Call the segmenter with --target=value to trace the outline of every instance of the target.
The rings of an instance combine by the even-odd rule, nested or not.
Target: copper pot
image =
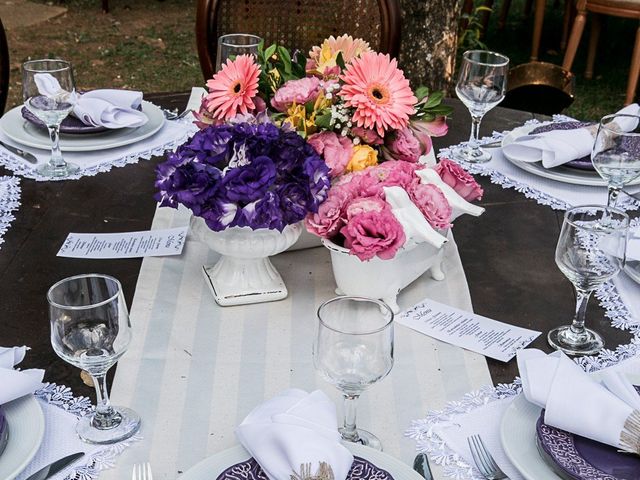
[[[575,76],[570,72],[557,65],[545,62],[536,61],[516,66],[510,70],[508,80],[508,89],[504,100],[500,106],[548,115],[559,113],[574,101]]]

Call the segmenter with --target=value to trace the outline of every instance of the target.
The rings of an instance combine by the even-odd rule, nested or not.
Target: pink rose
[[[344,246],[350,250],[350,254],[356,255],[361,261],[366,261],[376,256],[382,259],[392,259],[405,242],[405,235],[403,229],[388,207],[379,212],[371,211],[358,214],[352,217],[348,224],[342,227],[340,233],[345,237]]]
[[[450,221],[452,213],[452,209],[443,193],[439,188],[432,184],[423,184],[417,183],[412,186],[408,192],[410,198],[416,205],[433,228],[438,229],[443,229],[451,227]]]
[[[409,127],[405,127],[392,133],[387,137],[383,151],[385,158],[390,159],[414,163],[417,162],[422,152],[421,145],[417,138],[414,135]]]
[[[445,183],[451,187],[462,197],[468,201],[481,200],[483,193],[483,189],[475,180],[473,176],[466,171],[458,164],[446,158],[442,158],[434,168],[435,170]]]
[[[354,127],[351,129],[351,133],[365,143],[371,145],[380,145],[384,143],[383,139],[375,130],[369,129],[362,127]]]
[[[329,191],[328,197],[320,206],[317,213],[309,213],[305,219],[305,226],[309,232],[323,238],[330,238],[334,236],[344,224],[344,212],[347,202],[352,198],[347,188],[333,186]]]
[[[424,167],[422,165],[408,162],[393,160],[389,160],[379,165],[371,174],[376,177],[383,186],[401,186],[407,190],[413,183],[419,182],[419,178],[415,175],[415,171]]]
[[[277,90],[270,103],[277,111],[284,112],[294,103],[298,105],[303,105],[310,101],[315,101],[319,95],[320,89],[320,80],[315,77],[307,77],[297,80],[290,80]]]
[[[356,215],[367,212],[380,212],[386,208],[390,208],[384,200],[379,197],[358,197],[351,201],[347,206],[345,210],[347,222]]]
[[[411,121],[409,126],[415,136],[419,142],[423,155],[428,154],[432,148],[432,142],[431,137],[445,136],[448,131],[448,127],[446,123],[446,117],[439,117],[434,120],[429,122],[423,121]]]
[[[337,134],[331,131],[325,131],[312,135],[307,139],[308,143],[313,147],[318,154],[322,156],[325,162],[331,169],[330,173],[331,177],[335,177],[341,175],[344,171],[351,158],[353,145],[350,139]]]

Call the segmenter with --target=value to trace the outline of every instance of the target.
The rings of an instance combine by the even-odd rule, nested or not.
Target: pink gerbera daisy
[[[339,95],[343,97],[347,106],[355,108],[353,119],[357,126],[369,129],[375,129],[380,136],[384,136],[386,129],[401,129],[407,126],[410,117],[415,111],[414,106],[417,101],[404,74],[397,66],[396,60],[385,54],[369,52],[353,60],[351,64],[347,65],[341,79],[344,83]]]
[[[260,74],[260,68],[255,62],[253,57],[249,55],[239,55],[233,60],[228,60],[222,67],[220,71],[206,82],[210,92],[204,100],[207,110],[212,114],[213,118],[225,121],[231,119],[239,113],[246,114],[255,109],[256,105],[253,100],[258,91],[258,81]]]

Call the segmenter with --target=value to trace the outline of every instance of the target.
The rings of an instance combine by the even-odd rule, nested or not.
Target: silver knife
[[[413,465],[413,469],[418,473],[426,480],[433,480],[432,473],[429,466],[427,454],[421,453],[415,457]]]
[[[8,144],[4,142],[0,141],[0,145],[9,151],[17,155],[22,158],[28,162],[33,164],[37,164],[38,162],[37,158],[32,154],[23,150]]]
[[[67,456],[60,459],[43,468],[26,479],[27,480],[45,480],[51,477],[76,461],[80,458],[86,454],[83,452],[79,452]]]

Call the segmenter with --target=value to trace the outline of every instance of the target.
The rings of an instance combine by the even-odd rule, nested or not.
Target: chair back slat
[[[280,0],[276,2],[269,0],[198,0],[196,27],[199,57],[204,77],[209,78],[213,75],[217,48],[217,40],[219,36],[231,33],[251,33],[264,38],[266,44],[277,43],[292,49],[300,49],[306,54],[312,46],[317,45],[330,35],[338,36],[345,33],[365,39],[375,50],[397,55],[400,42],[400,13],[398,0],[328,0],[321,2],[314,0]]]

